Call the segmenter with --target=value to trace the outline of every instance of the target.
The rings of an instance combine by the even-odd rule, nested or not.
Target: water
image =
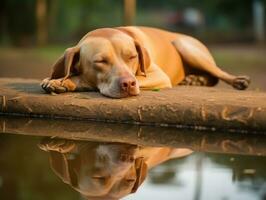
[[[54,121],[15,119],[0,119],[2,132],[0,136],[0,200],[27,200],[31,199],[38,200],[47,199],[51,200],[94,199],[104,199],[145,200],[149,199],[158,200],[164,199],[171,200],[177,199],[188,200],[262,200],[266,199],[266,173],[265,169],[266,163],[266,140],[264,136],[255,136],[239,135],[235,133],[208,133],[185,131],[179,131],[175,129],[168,129],[114,125],[99,125],[91,123]],[[37,128],[41,123],[44,128]]]

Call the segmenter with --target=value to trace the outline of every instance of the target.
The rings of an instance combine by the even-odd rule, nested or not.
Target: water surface
[[[57,137],[43,137],[15,135],[2,133],[0,137],[0,199],[15,200],[25,200],[32,199],[37,200],[48,199],[52,200],[92,199],[136,199],[141,200],[152,199],[156,200],[166,199],[211,200],[215,199],[228,200],[247,200],[266,199],[266,157],[262,156],[263,151],[260,147],[260,152],[252,151],[257,148],[247,144],[238,146],[229,141],[223,143],[224,153],[217,145],[217,152],[212,154],[208,148],[204,151],[198,152],[183,145],[178,146],[156,145],[143,145],[112,142],[104,142],[89,140],[77,140],[61,139]]]

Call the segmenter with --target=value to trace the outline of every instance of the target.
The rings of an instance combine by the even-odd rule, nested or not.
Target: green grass
[[[64,53],[64,52],[67,47],[68,46],[50,46],[30,48],[20,48],[4,47],[0,47],[0,58],[3,57],[22,56],[26,56],[26,58],[30,57],[39,58],[49,61],[54,60],[60,55]],[[27,60],[24,61],[27,62]]]
[[[237,71],[254,72],[258,71],[262,71],[266,69],[266,60],[265,56],[266,54],[266,50],[262,48],[248,47],[236,47],[216,48],[214,47],[211,51],[216,61],[217,65],[221,67],[226,70]]]

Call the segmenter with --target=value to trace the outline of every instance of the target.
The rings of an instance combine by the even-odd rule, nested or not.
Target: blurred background
[[[210,49],[220,67],[229,72],[241,75],[245,74],[251,76],[252,80],[251,90],[266,90],[266,34],[265,30],[266,20],[266,0],[176,0],[154,0],[150,1],[140,0],[29,0],[1,0],[0,15],[0,77],[43,78],[49,76],[51,66],[58,56],[62,54],[65,48],[75,45],[84,34],[96,28],[129,25],[139,25],[157,27],[194,36],[206,44]],[[229,87],[221,83],[220,87]]]

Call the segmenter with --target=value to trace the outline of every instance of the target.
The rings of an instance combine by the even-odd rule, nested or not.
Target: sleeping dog
[[[169,32],[155,28],[143,27],[119,27],[115,28],[103,28],[92,31],[86,34],[79,42],[76,46],[68,48],[62,56],[55,62],[51,76],[42,81],[41,86],[45,91],[59,93],[71,91],[97,91],[106,96],[114,98],[121,98],[140,94],[140,89],[169,88],[178,85],[195,85],[214,86],[220,79],[238,89],[242,90],[247,88],[250,82],[249,77],[232,75],[220,69],[216,64],[212,56],[206,47],[200,42],[194,38],[182,34]]]

